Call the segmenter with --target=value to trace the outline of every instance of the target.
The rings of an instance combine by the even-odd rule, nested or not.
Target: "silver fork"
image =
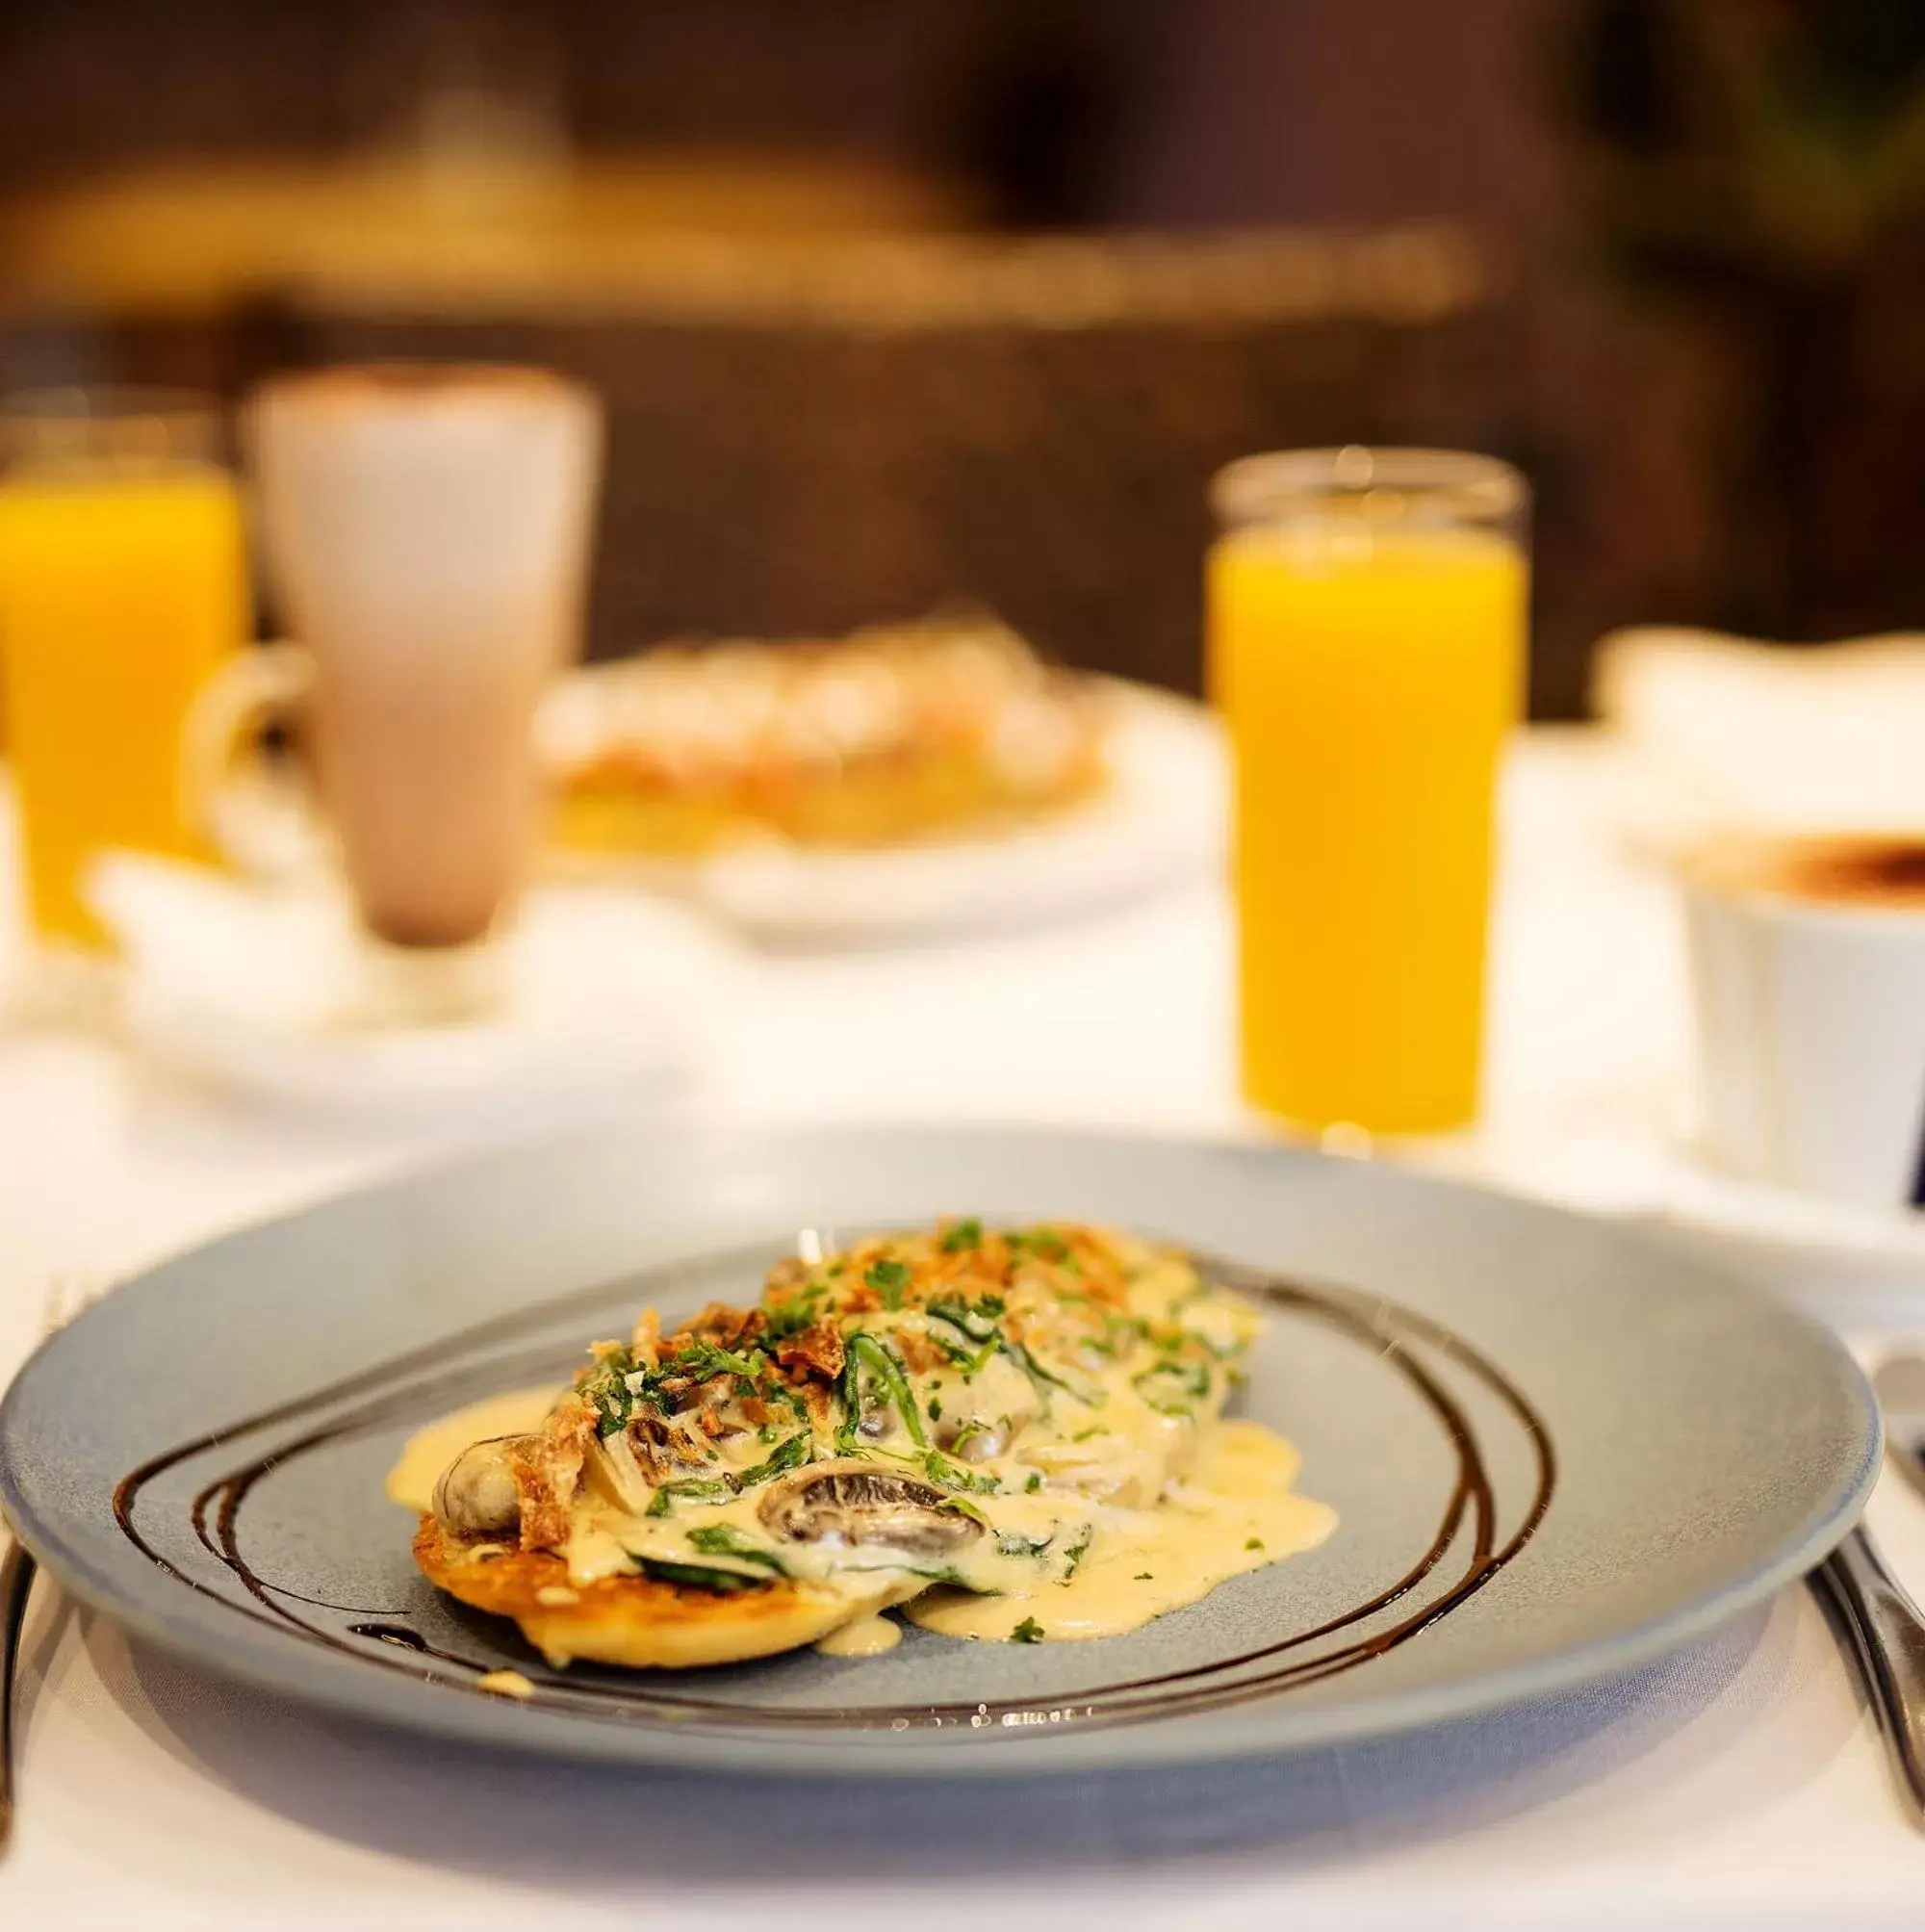
[[[17,1787],[14,1689],[28,1602],[38,1565],[16,1535],[10,1535],[0,1561],[0,1851],[4,1851],[11,1837]],[[89,1289],[75,1277],[62,1274],[50,1282],[43,1309],[42,1337],[55,1332],[97,1296],[99,1289]]]
[[[1810,1578],[1814,1589],[1835,1610],[1875,1713],[1896,1781],[1916,1823],[1925,1825],[1925,1616],[1886,1567],[1873,1540],[1861,1524]],[[1882,1361],[1872,1378],[1885,1419],[1887,1456],[1912,1487],[1925,1497],[1925,1358],[1898,1354]]]

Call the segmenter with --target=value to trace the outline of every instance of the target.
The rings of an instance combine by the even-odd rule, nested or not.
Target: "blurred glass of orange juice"
[[[169,395],[61,392],[0,404],[0,685],[4,686],[4,733],[18,799],[30,910],[40,938],[98,944],[102,939],[79,893],[87,860],[114,845],[179,856],[204,856],[184,816],[179,775],[181,732],[195,692],[246,633],[248,604],[242,514],[234,481],[217,460],[219,421],[210,405]]]
[[[1506,464],[1455,452],[1352,449],[1250,457],[1220,474],[1213,496],[1223,529],[1208,559],[1209,678],[1231,739],[1236,774],[1234,879],[1238,916],[1242,1080],[1253,1104],[1317,1130],[1346,1124],[1381,1134],[1432,1133],[1467,1124],[1477,1103],[1496,775],[1502,739],[1519,713],[1527,632],[1526,485]]]

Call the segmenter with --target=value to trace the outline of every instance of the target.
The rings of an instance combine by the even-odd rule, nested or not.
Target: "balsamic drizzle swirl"
[[[1482,1590],[1526,1546],[1548,1512],[1556,1478],[1550,1430],[1528,1399],[1491,1360],[1443,1325],[1405,1307],[1350,1290],[1286,1279],[1235,1263],[1196,1256],[1205,1275],[1368,1349],[1405,1380],[1432,1416],[1457,1462],[1454,1482],[1428,1548],[1389,1586],[1326,1622],[1230,1657],[1075,1693],[1055,1707],[1028,1701],[802,1709],[721,1699],[642,1677],[578,1668],[565,1676],[526,1661],[536,1687],[526,1705],[608,1721],[724,1730],[1001,1730],[1069,1721],[1081,1728],[1189,1716],[1278,1694],[1356,1668],[1405,1644]],[[302,1640],[436,1686],[466,1687],[501,1662],[438,1648],[393,1610],[323,1604],[258,1575],[242,1546],[244,1506],[269,1472],[330,1443],[447,1410],[477,1389],[525,1382],[552,1364],[558,1381],[578,1352],[572,1340],[530,1348],[527,1336],[648,1294],[634,1278],[596,1287],[491,1321],[164,1453],[142,1463],[117,1483],[113,1506],[117,1528],[151,1562],[191,1589]],[[219,1475],[192,1497],[188,1514],[195,1538],[247,1591],[243,1602],[188,1574],[156,1548],[135,1520],[142,1496],[160,1477],[189,1460],[251,1437],[311,1421],[316,1425]],[[1499,1503],[1478,1436],[1461,1402],[1416,1352],[1425,1347],[1469,1375],[1508,1410],[1528,1442],[1535,1466],[1532,1489],[1516,1528],[1499,1542]],[[1404,1611],[1391,1624],[1304,1658],[1305,1647],[1352,1631],[1399,1605]],[[1470,1547],[1456,1575],[1448,1574],[1468,1522]],[[332,1610],[359,1620],[338,1627],[310,1613]],[[701,1268],[748,1265],[745,1256],[715,1256]],[[686,1264],[655,1273],[673,1280],[693,1272]]]

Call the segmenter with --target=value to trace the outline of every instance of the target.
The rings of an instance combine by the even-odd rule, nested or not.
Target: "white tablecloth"
[[[1746,1623],[1644,1672],[1573,1698],[1407,1739],[1223,1771],[973,1790],[801,1789],[597,1773],[425,1749],[267,1702],[128,1647],[109,1625],[37,1600],[25,1677],[25,1793],[14,1849],[0,1865],[0,1926],[498,1925],[779,1921],[792,1928],[1060,1921],[1352,1928],[1399,1925],[1913,1927],[1925,1921],[1925,1841],[1894,1804],[1872,1726],[1810,1596],[1796,1589]],[[758,1120],[943,1116],[1244,1132],[1230,1072],[1225,906],[1200,887],[1071,926],[898,953],[757,959],[717,1032],[703,1104]],[[1577,734],[1537,734],[1521,746],[1508,784],[1488,1124],[1476,1143],[1440,1157],[1539,1189],[1624,1207],[1638,1146],[1674,1121],[1685,1046],[1677,939],[1662,886],[1618,854],[1604,825],[1623,773],[1608,746]],[[32,1345],[52,1278],[103,1279],[214,1233],[446,1149],[446,1141],[260,1118],[142,1072],[107,1044],[40,1033],[0,1039],[0,1376]],[[1873,1513],[1895,1565],[1925,1587],[1925,1510],[1887,1481]],[[1812,1305],[1868,1319],[1817,1274],[1794,1283]],[[1904,1288],[1881,1290],[1880,1332],[1902,1331],[1913,1314]]]

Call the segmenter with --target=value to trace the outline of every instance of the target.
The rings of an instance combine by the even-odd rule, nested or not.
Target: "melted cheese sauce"
[[[478,1441],[530,1432],[539,1427],[561,1392],[552,1386],[512,1392],[479,1401],[429,1425],[410,1437],[385,1482],[388,1499],[418,1514],[431,1511],[434,1487],[441,1474],[461,1453]]]
[[[1085,1558],[1070,1579],[991,1597],[940,1588],[913,1601],[904,1612],[919,1627],[960,1637],[1011,1640],[1020,1625],[1027,1639],[1091,1639],[1134,1630],[1173,1609],[1197,1601],[1225,1579],[1316,1548],[1335,1531],[1336,1511],[1292,1492],[1300,1458],[1291,1444],[1260,1424],[1232,1420],[1205,1430],[1194,1469],[1154,1509],[1106,1510]]]
[[[870,1614],[858,1617],[824,1636],[812,1646],[818,1653],[834,1657],[858,1658],[879,1655],[894,1649],[901,1641],[902,1634],[899,1626],[884,1616]]]

